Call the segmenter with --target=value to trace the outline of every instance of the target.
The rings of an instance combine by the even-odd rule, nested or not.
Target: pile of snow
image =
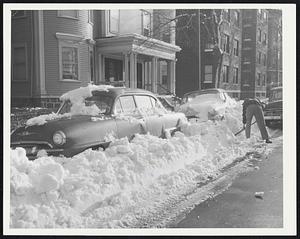
[[[237,103],[234,99],[233,99],[229,97],[228,96],[225,102],[218,96],[220,95],[213,93],[215,94],[207,94],[199,95],[192,99],[188,102],[180,106],[178,110],[176,111],[183,112],[185,115],[190,116],[196,116],[200,121],[204,121],[216,119],[221,119],[225,114],[226,109],[229,108],[236,107]]]
[[[105,151],[89,149],[71,158],[47,156],[41,157],[34,161],[29,161],[23,148],[11,150],[11,214],[10,227],[15,228],[109,228],[130,227],[137,224],[140,218],[153,215],[168,199],[175,199],[197,187],[197,183],[204,182],[220,173],[220,169],[233,162],[237,157],[244,156],[247,152],[252,151],[260,137],[257,126],[252,127],[252,135],[251,139],[245,139],[244,132],[235,138],[234,133],[242,127],[241,116],[241,103],[237,102],[235,107],[226,107],[223,120],[210,121],[203,123],[187,123],[182,126],[182,132],[176,132],[175,136],[168,139],[163,139],[148,135],[137,135],[130,143],[126,137],[118,140],[111,138],[113,141]],[[261,153],[268,153],[265,147],[260,147]]]
[[[99,85],[89,84],[85,87],[81,87],[70,91],[62,95],[60,98],[61,101],[69,101],[71,105],[70,113],[61,114],[53,113],[46,115],[42,115],[29,119],[26,123],[27,126],[38,125],[42,125],[46,123],[51,120],[63,118],[70,117],[73,115],[88,115],[95,116],[99,114],[100,113],[100,109],[95,105],[87,106],[85,104],[85,99],[92,96],[92,92],[95,91],[108,91],[109,89],[114,87],[115,86],[107,85]]]

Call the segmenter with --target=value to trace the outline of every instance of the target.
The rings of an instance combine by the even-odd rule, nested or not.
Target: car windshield
[[[212,100],[220,100],[220,94],[216,92],[215,93],[209,92],[203,92],[205,93],[199,92],[194,92],[196,93],[192,93],[184,97],[183,101],[184,103],[191,102],[193,100],[201,101]]]
[[[271,91],[270,100],[271,102],[274,101],[282,100],[282,88],[274,90]]]
[[[94,95],[91,97],[89,97],[84,100],[84,104],[76,105],[77,106],[72,108],[73,104],[69,100],[62,103],[62,105],[58,112],[58,114],[72,113],[79,114],[90,114],[91,111],[94,116],[96,111],[98,115],[99,114],[110,114],[111,112],[111,108],[113,104],[113,100],[110,96],[104,95]]]

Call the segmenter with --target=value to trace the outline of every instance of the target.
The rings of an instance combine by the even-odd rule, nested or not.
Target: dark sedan
[[[282,87],[276,87],[272,89],[271,88],[270,93],[269,101],[267,104],[264,110],[264,116],[266,124],[269,127],[282,127],[283,112],[282,107]]]
[[[118,138],[127,137],[130,139],[136,134],[144,134],[148,132],[155,136],[164,137],[179,129],[182,122],[187,121],[183,113],[167,112],[155,95],[148,91],[139,89],[132,89],[120,87],[113,87],[106,90],[98,90],[94,87],[89,96],[78,100],[80,97],[76,96],[76,89],[69,97],[62,97],[63,101],[62,105],[56,114],[42,116],[32,119],[27,122],[27,126],[16,129],[11,135],[11,148],[21,147],[26,148],[27,158],[34,159],[39,155],[39,152],[47,152],[48,155],[62,155],[70,157],[83,151],[89,148],[95,149],[100,147],[106,148],[113,138]],[[84,90],[82,86],[77,93]]]

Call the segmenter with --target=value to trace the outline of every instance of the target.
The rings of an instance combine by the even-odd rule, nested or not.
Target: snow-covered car
[[[107,86],[88,85],[87,87],[82,87],[69,92],[61,96],[62,104],[57,113],[53,113],[48,115],[43,115],[30,119],[26,122],[26,126],[16,129],[11,135],[11,148],[21,147],[26,149],[27,158],[33,159],[40,155],[47,153],[49,155],[62,155],[70,157],[83,151],[89,148],[106,148],[112,139],[126,137],[131,138],[136,134],[144,134],[149,132],[152,135],[160,137],[168,136],[174,131],[179,130],[181,124],[187,120],[183,113],[168,112],[161,104],[154,94],[146,90]]]
[[[270,90],[270,94],[269,101],[266,105],[264,109],[264,116],[266,124],[269,127],[282,125],[283,112],[282,109],[282,87],[275,87]]]
[[[215,119],[222,118],[226,107],[235,103],[235,101],[231,98],[228,95],[223,89],[217,89],[206,89],[202,90],[194,91],[187,93],[183,96],[182,103],[177,111],[185,114],[188,119],[196,118],[200,121],[214,120]]]

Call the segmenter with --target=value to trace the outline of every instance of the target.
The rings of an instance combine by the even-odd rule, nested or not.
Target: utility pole
[[[197,25],[198,31],[198,56],[199,66],[198,70],[199,78],[199,85],[198,89],[201,90],[202,87],[201,86],[202,79],[201,62],[201,26],[200,13],[200,9],[198,9],[197,12],[197,17],[198,27]]]

